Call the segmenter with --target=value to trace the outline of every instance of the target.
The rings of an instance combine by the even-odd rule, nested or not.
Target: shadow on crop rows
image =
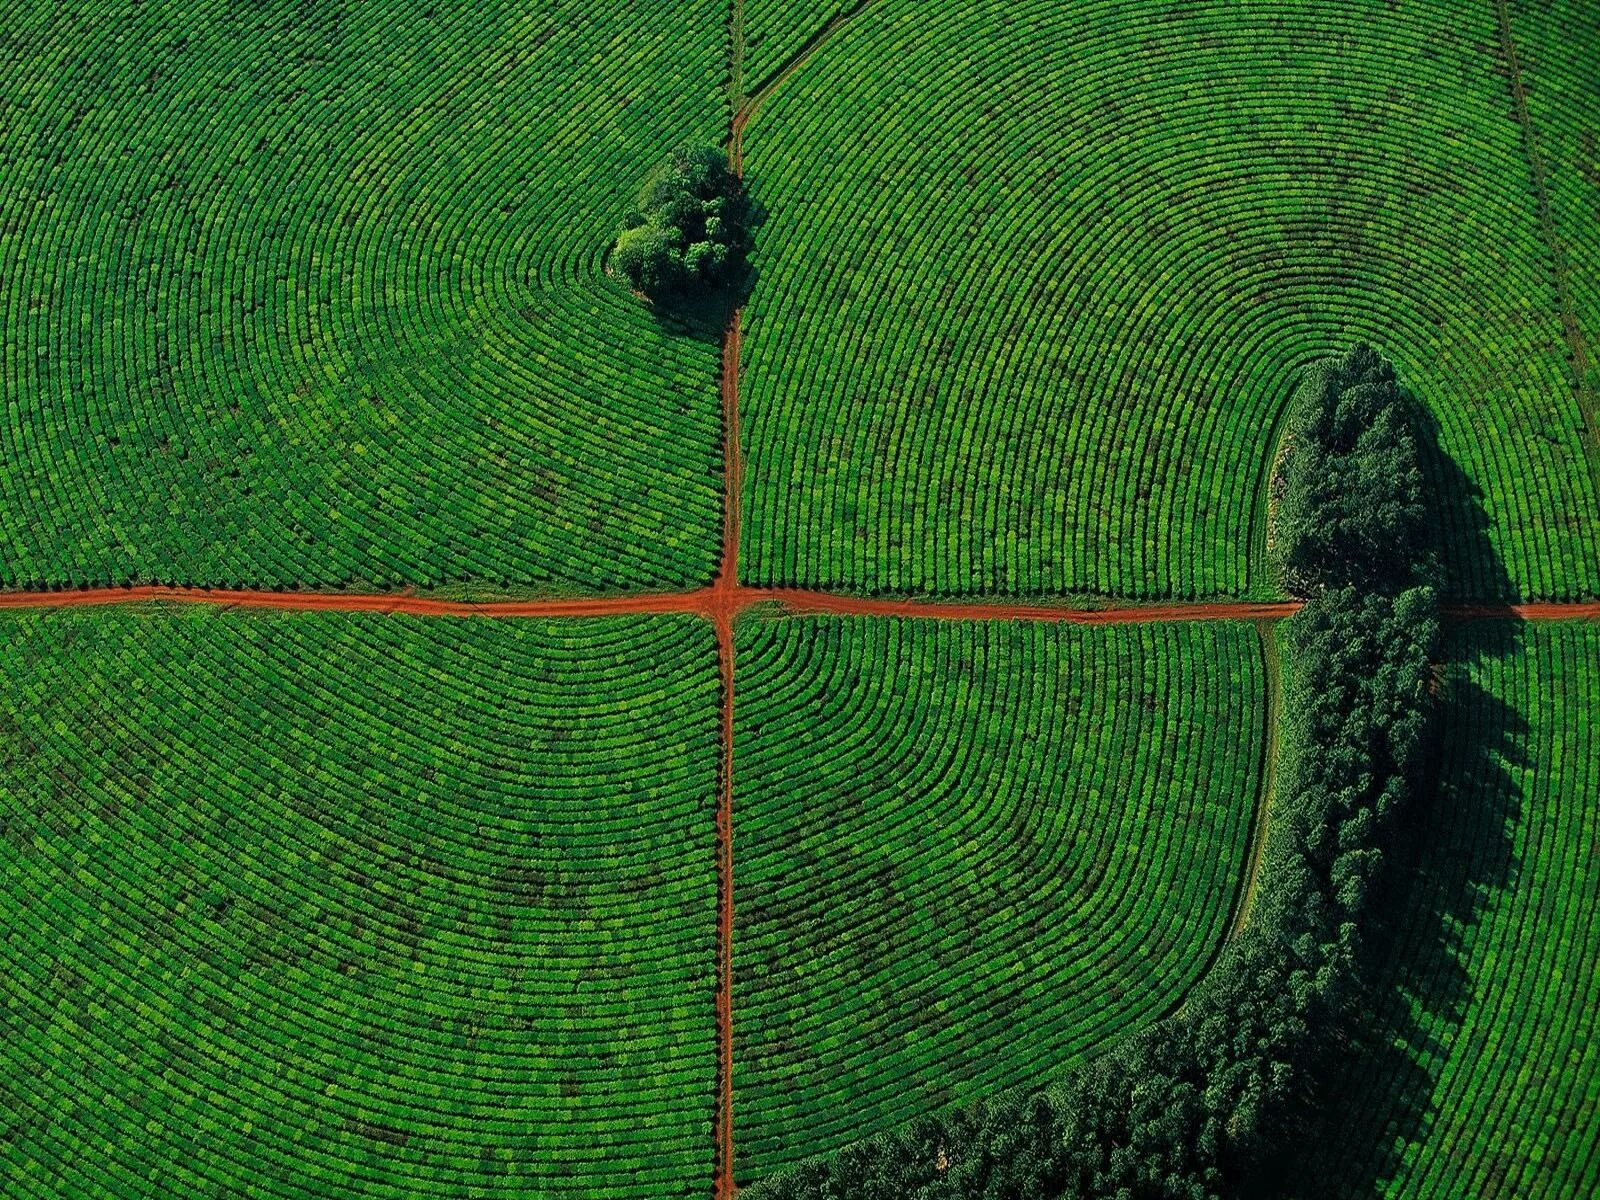
[[[1412,402],[1411,413],[1425,476],[1425,499],[1430,516],[1433,544],[1440,549],[1440,569],[1432,581],[1445,599],[1490,602],[1516,600],[1516,588],[1490,538],[1491,523],[1482,505],[1482,490],[1441,446],[1439,424],[1433,412],[1421,402]]]
[[[1338,1200],[1377,1196],[1402,1167],[1406,1147],[1424,1139],[1435,1116],[1436,1081],[1472,998],[1467,939],[1493,896],[1515,885],[1517,870],[1513,834],[1522,813],[1523,793],[1510,768],[1527,765],[1529,725],[1516,709],[1467,676],[1467,665],[1515,656],[1523,644],[1522,622],[1493,620],[1445,629],[1441,652],[1445,659],[1425,787],[1397,835],[1383,899],[1373,906],[1369,982],[1337,1062],[1331,1063],[1313,1100],[1316,1116],[1265,1181],[1259,1195]],[[1482,577],[1472,583],[1474,595],[1511,596],[1512,584],[1491,544],[1477,490],[1433,438],[1431,416],[1419,427],[1431,470],[1429,503],[1447,509],[1438,526],[1453,536],[1439,554],[1449,580],[1462,580],[1450,568],[1466,562]]]

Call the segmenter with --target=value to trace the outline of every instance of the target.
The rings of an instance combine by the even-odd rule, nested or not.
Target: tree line
[[[1200,1200],[1237,1194],[1295,1132],[1296,1113],[1321,1067],[1337,1049],[1363,973],[1362,928],[1392,826],[1419,786],[1430,722],[1430,662],[1438,637],[1437,598],[1424,581],[1430,566],[1418,449],[1408,398],[1389,364],[1368,346],[1359,345],[1308,370],[1291,401],[1284,454],[1271,490],[1274,506],[1273,558],[1286,587],[1308,601],[1287,626],[1286,674],[1280,707],[1278,774],[1257,890],[1249,920],[1178,1012],[1067,1071],[1041,1091],[1008,1093],[945,1116],[929,1117],[807,1162],[746,1189],[749,1200],[1044,1200],[1058,1198]]]

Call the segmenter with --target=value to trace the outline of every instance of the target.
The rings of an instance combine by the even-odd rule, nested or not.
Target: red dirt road
[[[791,614],[896,617],[951,620],[1015,620],[1097,625],[1228,619],[1255,620],[1289,617],[1300,607],[1299,602],[1209,602],[1130,605],[1101,608],[1077,608],[1045,603],[1013,603],[981,600],[957,601],[854,597],[801,589],[748,589],[751,597],[776,602]]]
[[[1445,616],[1460,619],[1518,619],[1528,621],[1564,620],[1575,619],[1600,620],[1600,602],[1592,601],[1552,602],[1442,605],[1441,610]]]
[[[752,588],[735,583],[738,516],[731,509],[725,516],[724,568],[711,586],[680,592],[486,601],[435,598],[404,593],[338,593],[146,585],[50,591],[0,592],[0,609],[47,609],[159,603],[309,612],[366,612],[424,617],[587,618],[634,614],[694,614],[728,628],[741,611],[769,603],[792,615],[899,617],[941,620],[1009,620],[1101,625],[1218,620],[1276,620],[1297,612],[1301,602],[1196,601],[1135,604],[1088,608],[1038,602],[1016,603],[993,600],[946,601],[908,598],[859,597],[799,588]],[[1443,616],[1455,619],[1600,620],[1600,601],[1443,605]]]
[[[640,613],[707,612],[710,602],[710,587],[687,592],[501,601],[450,600],[399,593],[351,593],[305,592],[172,586],[133,586],[33,592],[0,592],[0,609],[85,607],[153,602],[294,611],[371,612],[430,617],[588,617]]]

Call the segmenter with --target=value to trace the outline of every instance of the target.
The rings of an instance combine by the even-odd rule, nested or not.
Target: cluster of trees
[[[1427,528],[1422,475],[1408,397],[1399,385],[1393,367],[1367,344],[1358,344],[1345,354],[1310,366],[1291,401],[1279,473],[1273,481],[1274,518],[1270,554],[1285,586],[1300,595],[1324,586],[1392,587],[1403,582],[1426,551]]]
[[[751,206],[741,178],[731,170],[726,153],[717,147],[703,146],[676,150],[650,180],[635,210],[626,219],[612,251],[611,266],[637,290],[653,298],[716,289],[734,280],[742,272],[751,241]]]
[[[1295,398],[1290,427],[1296,442],[1279,504],[1292,500],[1294,520],[1275,530],[1285,572],[1313,597],[1291,622],[1280,722],[1278,779],[1251,919],[1180,1011],[1066,1074],[1041,1093],[1013,1094],[855,1144],[747,1189],[748,1200],[927,1200],[1101,1198],[1199,1200],[1235,1194],[1285,1141],[1309,1081],[1336,1047],[1362,972],[1361,928],[1390,828],[1420,779],[1430,708],[1429,663],[1438,635],[1435,596],[1418,582],[1427,563],[1418,503],[1420,471],[1392,368],[1365,346],[1314,368]],[[1318,463],[1364,489],[1360,505],[1316,474]]]

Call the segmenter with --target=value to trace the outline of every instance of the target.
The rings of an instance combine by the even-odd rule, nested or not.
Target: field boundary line
[[[1460,620],[1477,620],[1490,619],[1536,621],[1573,620],[1600,620],[1600,601],[1573,601],[1569,602],[1461,603],[1441,605],[1440,611],[1443,616]]]
[[[857,597],[803,589],[747,589],[754,603],[763,598],[777,602],[787,614],[796,616],[819,615],[897,617],[940,620],[1013,620],[1095,625],[1107,625],[1205,620],[1254,620],[1286,618],[1302,607],[1298,601],[1259,602],[1249,601],[1198,602],[1137,604],[1096,608],[1076,607],[1039,602],[1017,603],[1002,601],[949,601],[899,598]]]
[[[1281,663],[1274,624],[1259,620],[1255,625],[1263,667],[1264,731],[1260,780],[1252,823],[1247,862],[1228,931],[1223,941],[1224,946],[1236,939],[1247,925],[1256,892],[1266,844],[1270,811],[1275,793],[1279,721],[1281,710]]]
[[[1245,596],[1271,595],[1271,584],[1261,585],[1258,575],[1270,575],[1269,559],[1272,537],[1272,522],[1275,509],[1272,493],[1273,483],[1287,451],[1286,431],[1295,391],[1291,385],[1278,405],[1270,427],[1264,463],[1261,468],[1250,510],[1249,551],[1246,555]],[[1295,374],[1303,374],[1304,368]]]
[[[1596,400],[1589,390],[1587,349],[1576,316],[1571,293],[1569,269],[1551,208],[1544,164],[1529,111],[1507,0],[1495,0],[1500,36],[1514,105],[1530,167],[1539,226],[1551,258],[1558,310],[1573,362],[1574,390],[1587,440],[1585,458],[1596,486],[1600,488],[1600,415],[1596,411]]]

